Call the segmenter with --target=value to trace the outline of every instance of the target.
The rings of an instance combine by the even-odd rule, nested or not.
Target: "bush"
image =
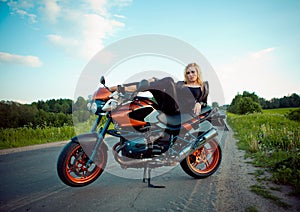
[[[239,102],[237,104],[237,113],[240,114],[245,114],[257,112],[262,112],[262,109],[259,103],[255,102],[249,97],[243,97],[245,98],[241,98]]]
[[[287,118],[291,120],[298,121],[299,123],[300,119],[300,107],[299,109],[291,111],[286,115]]]
[[[262,108],[259,102],[259,98],[258,97],[255,93],[250,93],[245,91],[244,90],[243,95],[237,94],[232,101],[228,109],[229,112],[236,114],[245,114],[257,112],[262,112]]]

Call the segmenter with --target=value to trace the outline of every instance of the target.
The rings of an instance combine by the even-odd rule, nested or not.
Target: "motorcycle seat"
[[[192,115],[193,114],[185,113],[173,115],[168,115],[164,113],[160,113],[157,117],[160,122],[172,128],[177,128],[181,126],[181,124],[186,122],[194,118]],[[200,117],[201,118],[206,116],[210,113],[212,109],[210,106],[206,106],[201,110]]]
[[[190,114],[183,114],[169,115],[164,114],[166,113],[162,113],[157,116],[157,117],[160,122],[168,126],[168,127],[175,128],[180,127],[182,123],[186,122],[192,119],[194,117]]]

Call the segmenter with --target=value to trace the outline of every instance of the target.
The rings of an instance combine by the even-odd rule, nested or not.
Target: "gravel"
[[[237,149],[236,141],[233,137],[233,133],[231,130],[227,136],[225,145],[223,149],[223,156],[222,165],[218,179],[217,194],[218,198],[216,207],[218,211],[251,211],[251,209],[255,209],[258,211],[300,211],[300,199],[288,194],[292,191],[290,187],[277,185],[267,181],[258,182],[254,174],[259,168],[255,167],[250,163],[252,159],[245,159],[245,152]],[[264,186],[275,196],[279,197],[281,201],[289,205],[289,208],[284,208],[277,205],[271,200],[258,195],[250,191],[251,185],[257,185]],[[269,190],[275,187],[280,189],[280,191]]]

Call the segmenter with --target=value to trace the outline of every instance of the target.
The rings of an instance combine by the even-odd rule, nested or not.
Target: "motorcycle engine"
[[[151,158],[159,155],[167,151],[170,145],[170,135],[166,133],[161,133],[157,139],[152,141],[152,140],[151,136],[145,137],[139,137],[131,138],[130,140],[126,140],[123,138],[121,138],[121,143],[126,145],[122,148],[122,155],[131,158],[139,159],[146,158]]]

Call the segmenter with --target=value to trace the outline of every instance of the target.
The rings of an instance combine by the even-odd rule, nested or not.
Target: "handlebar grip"
[[[121,85],[118,85],[117,87],[117,91],[120,93],[124,94],[125,92],[125,87]]]
[[[139,91],[143,91],[149,88],[150,84],[149,84],[148,80],[143,79],[143,81],[142,79],[138,85],[137,90]]]

